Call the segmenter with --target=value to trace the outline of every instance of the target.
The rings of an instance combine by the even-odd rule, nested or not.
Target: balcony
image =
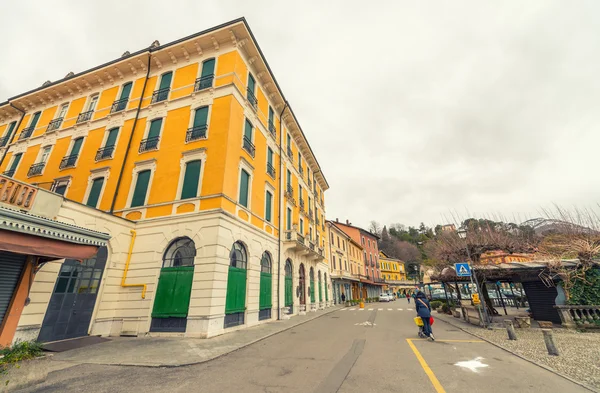
[[[276,138],[276,132],[275,125],[274,125],[272,120],[269,120],[268,125],[268,129],[272,136]]]
[[[41,175],[45,166],[45,162],[41,162],[41,163],[32,164],[29,169],[28,172],[27,176],[30,177],[34,176]]]
[[[169,95],[170,89],[171,88],[162,88],[164,89],[160,89],[153,92],[151,100],[151,104],[152,104],[167,100]]]
[[[65,156],[61,161],[59,167],[59,169],[63,169],[75,167],[77,161],[78,155],[71,155],[69,156]]]
[[[299,201],[300,208],[303,212],[304,210],[305,204],[303,199],[301,197]]]
[[[4,176],[11,177],[14,175],[15,171],[15,169],[8,169],[10,170],[6,170],[3,174]]]
[[[288,200],[293,206],[296,206],[296,202],[294,198],[293,188],[289,183],[287,186],[287,189],[285,193],[285,196]]]
[[[3,147],[7,145],[10,138],[10,137],[11,136],[7,135],[3,137],[0,137],[0,147]]]
[[[114,113],[122,111],[127,108],[128,98],[125,98],[117,101],[114,101],[111,107],[110,112],[111,114]]]
[[[257,109],[257,105],[258,103],[257,99],[254,94],[250,89],[247,89],[247,99],[250,104],[253,108],[255,110]]]
[[[200,78],[196,79],[194,87],[194,91],[197,92],[205,89],[210,88],[213,86],[214,74],[210,74]]]
[[[157,150],[158,149],[158,145],[160,138],[158,135],[157,137],[153,137],[145,139],[140,142],[139,150],[139,154],[147,151]]]
[[[312,241],[308,241],[302,234],[298,233],[296,229],[292,229],[294,230],[285,231],[284,243],[284,247],[288,249],[296,252],[302,255],[306,255],[306,258],[314,260],[323,260],[324,258],[323,253],[316,246]]]
[[[250,139],[245,136],[244,135],[243,142],[243,148],[253,157],[255,157],[255,147],[252,143]]]
[[[108,159],[112,159],[113,157],[113,153],[115,149],[115,148],[114,144],[113,146],[107,146],[103,148],[98,149],[97,154],[96,152],[95,160],[98,161]]]
[[[202,125],[200,126],[196,126],[188,129],[186,135],[186,143],[192,141],[206,139],[207,137],[207,125]]]
[[[293,156],[291,148],[288,145],[287,150],[287,154],[290,159],[293,159]]]
[[[8,205],[19,210],[30,210],[33,205],[38,189],[25,183],[19,182],[4,176],[0,176],[0,203]]]
[[[65,118],[61,117],[51,121],[48,125],[46,131],[47,133],[50,132],[54,131],[60,128],[64,119]]]
[[[275,178],[275,169],[272,164],[268,163],[267,164],[267,172],[274,180]]]
[[[91,120],[92,116],[94,112],[92,109],[91,111],[83,112],[79,114],[77,119],[76,122],[78,124],[86,122]]]
[[[34,130],[34,127],[27,127],[22,130],[19,136],[19,140],[23,140],[29,138],[32,134]]]

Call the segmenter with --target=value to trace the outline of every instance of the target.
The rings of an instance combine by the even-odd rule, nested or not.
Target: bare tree
[[[373,220],[370,223],[369,227],[369,231],[372,233],[379,235],[381,234],[382,228],[380,224],[377,221]]]

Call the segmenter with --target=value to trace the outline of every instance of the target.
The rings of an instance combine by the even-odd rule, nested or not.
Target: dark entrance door
[[[16,288],[20,278],[27,259],[27,255],[16,254],[4,251],[0,251],[0,327],[2,327],[2,323],[7,313]]]
[[[65,260],[61,268],[43,321],[38,340],[44,342],[75,338],[87,335],[93,311],[107,258],[107,247],[101,247],[95,257],[80,262],[70,259]]]
[[[300,265],[299,276],[299,282],[300,300],[300,304],[304,305],[306,304],[305,291],[305,272],[304,265],[302,264]]]

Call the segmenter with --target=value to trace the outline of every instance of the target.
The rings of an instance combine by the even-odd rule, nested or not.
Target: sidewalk
[[[449,315],[434,313],[434,317],[464,331],[501,348],[519,357],[584,386],[593,391],[600,392],[600,333],[584,333],[562,328],[553,328],[553,334],[560,356],[549,356],[545,346],[542,330],[538,328],[522,329],[516,329],[517,341],[508,340],[506,329],[486,329],[469,324],[463,320]]]

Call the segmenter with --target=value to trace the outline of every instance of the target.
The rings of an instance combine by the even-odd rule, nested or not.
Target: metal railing
[[[81,123],[85,122],[90,121],[94,112],[95,111],[91,110],[89,111],[80,113],[78,116],[76,123]]]
[[[250,139],[245,136],[244,135],[243,142],[243,147],[253,158],[255,155],[255,147],[251,141]]]
[[[41,175],[45,166],[46,163],[45,162],[41,162],[41,163],[32,164],[29,169],[28,172],[27,176],[29,177],[39,175]]]
[[[247,98],[249,102],[254,109],[257,109],[257,106],[258,102],[253,91],[251,91],[248,87],[247,92]]]
[[[272,120],[269,120],[268,124],[268,128],[269,132],[274,136],[272,137],[276,137],[276,130],[275,125],[274,125]]]
[[[114,145],[110,146],[106,146],[102,148],[98,149],[97,154],[96,152],[95,160],[98,161],[106,159],[110,159],[113,157],[113,153],[115,149]]]
[[[160,137],[158,136],[156,137],[148,138],[141,141],[140,144],[139,149],[139,153],[157,149]]]
[[[194,89],[195,92],[209,88],[211,88],[213,85],[214,74],[210,74],[203,77],[197,78],[195,82]]]
[[[127,98],[125,98],[120,100],[114,101],[111,107],[110,112],[111,114],[114,113],[124,110],[126,107],[129,99]]]
[[[18,209],[29,210],[32,206],[38,189],[24,183],[19,182],[4,176],[0,176],[0,203],[8,204],[17,207]],[[11,174],[6,176],[12,176]]]
[[[64,119],[65,118],[61,117],[50,121],[50,122],[47,127],[46,132],[51,132],[60,128]]]
[[[169,94],[170,88],[165,88],[154,91],[152,95],[151,102],[152,104],[155,103],[167,100]]]
[[[285,195],[289,202],[294,206],[296,206],[296,203],[294,197],[293,188],[292,186],[288,184],[287,187],[287,189]]]
[[[25,128],[21,131],[21,132],[19,136],[19,140],[21,140],[29,138],[32,134],[34,130],[34,127],[30,127],[32,126]]]
[[[11,177],[14,175],[15,171],[15,169],[10,169],[3,172],[3,174],[4,176]]]
[[[207,138],[207,125],[203,125],[199,126],[196,126],[188,129],[186,133],[186,142],[188,142]]]
[[[275,178],[275,169],[272,164],[268,163],[267,164],[267,172],[274,180]]]
[[[6,146],[9,140],[9,135],[7,135],[3,137],[0,137],[0,147],[2,147]]]
[[[77,161],[78,155],[71,155],[69,156],[65,156],[61,161],[59,167],[59,169],[63,169],[73,167],[75,166]]]

